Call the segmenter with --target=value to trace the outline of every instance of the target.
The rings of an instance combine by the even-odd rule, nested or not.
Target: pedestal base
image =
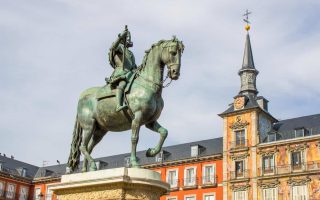
[[[162,181],[159,173],[150,170],[135,168],[117,168],[113,169],[101,170],[93,172],[82,173],[66,175],[62,175],[61,183],[56,184],[51,188],[60,200],[116,200],[159,200],[160,196],[168,192],[169,190],[169,184]]]

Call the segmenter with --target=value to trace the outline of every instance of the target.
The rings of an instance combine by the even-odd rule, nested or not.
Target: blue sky
[[[43,161],[49,161],[48,165],[53,165],[57,159],[63,162],[67,161],[79,94],[86,88],[104,84],[104,78],[112,73],[107,58],[107,52],[111,44],[127,23],[135,46],[131,49],[135,54],[137,63],[140,64],[145,50],[160,39],[170,39],[174,34],[185,43],[180,79],[163,91],[165,107],[158,121],[170,131],[165,146],[222,136],[222,119],[216,115],[223,112],[239,91],[240,81],[237,73],[241,66],[245,39],[245,33],[242,15],[246,9],[251,10],[252,28],[250,32],[254,58],[256,67],[260,72],[257,78],[258,93],[269,100],[269,110],[278,120],[319,113],[320,109],[320,89],[319,85],[320,63],[320,1],[305,0],[262,1],[242,0],[172,1],[168,0],[156,1],[139,0],[133,1],[73,0],[39,1],[10,1],[2,0],[0,4],[0,103],[1,107],[0,122],[0,152],[9,155],[14,155],[17,159],[41,166]],[[94,157],[106,156],[130,151],[130,132],[123,133],[108,133],[93,153]],[[158,143],[158,135],[142,127],[138,149],[143,150]]]

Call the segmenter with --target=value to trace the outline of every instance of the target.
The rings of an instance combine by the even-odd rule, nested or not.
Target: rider
[[[133,54],[128,48],[133,46],[133,43],[131,41],[131,35],[126,25],[123,33],[119,34],[117,39],[112,45],[108,54],[110,63],[114,70],[111,76],[107,81],[112,87],[116,87],[116,94],[117,106],[116,110],[117,112],[127,108],[127,105],[123,104],[124,89],[125,89],[127,82],[131,76],[133,72],[137,67],[135,63],[135,59]]]

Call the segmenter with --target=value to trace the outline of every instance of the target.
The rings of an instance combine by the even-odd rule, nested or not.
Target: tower
[[[256,80],[259,73],[255,67],[252,50],[249,32],[250,28],[248,18],[249,12],[247,11],[245,15],[246,29],[246,35],[245,46],[242,65],[238,73],[240,77],[240,91],[234,98],[233,102],[228,109],[219,115],[223,118],[224,127],[223,140],[223,192],[224,200],[239,200],[258,199],[257,170],[258,163],[257,156],[257,149],[256,145],[260,142],[261,138],[270,131],[272,124],[277,121],[268,111],[268,102],[263,96],[257,96],[258,92],[256,85]]]

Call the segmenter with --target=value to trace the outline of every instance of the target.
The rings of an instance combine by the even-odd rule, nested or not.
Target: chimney
[[[260,97],[257,97],[257,102],[260,107],[261,108],[266,111],[268,111],[268,103],[269,101],[263,97],[262,96],[258,96]]]

